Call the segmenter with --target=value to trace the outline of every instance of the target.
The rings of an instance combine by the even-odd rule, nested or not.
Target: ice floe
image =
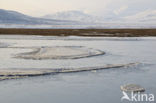
[[[62,73],[80,72],[86,71],[90,71],[101,70],[106,69],[117,68],[115,69],[120,68],[129,67],[134,66],[136,66],[141,63],[129,63],[127,64],[116,64],[112,65],[114,64],[110,65],[111,64],[107,65],[98,67],[89,67],[73,68],[67,68],[51,69],[29,69],[31,68],[27,69],[13,69],[15,68],[7,69],[0,69],[0,80],[14,79],[18,78],[22,78],[36,76],[40,76],[53,74]]]
[[[76,59],[88,57],[96,56],[105,54],[105,52],[99,50],[88,48],[83,47],[79,46],[58,46],[54,47],[47,47],[33,48],[35,49],[31,52],[22,53],[15,55],[15,58],[33,59],[35,60],[50,59]]]

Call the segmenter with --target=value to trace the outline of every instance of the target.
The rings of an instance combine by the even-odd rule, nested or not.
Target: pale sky
[[[0,0],[0,9],[14,10],[28,15],[35,16],[42,16],[46,14],[51,14],[56,12],[72,10],[78,10],[82,11],[95,15],[113,14],[118,15],[123,13],[121,12],[132,13],[139,12],[146,10],[156,10],[156,0]]]

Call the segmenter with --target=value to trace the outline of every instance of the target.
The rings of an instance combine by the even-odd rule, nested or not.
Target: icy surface
[[[144,88],[139,85],[135,84],[130,84],[122,86],[121,85],[121,90],[125,91],[126,92],[144,92],[146,90]]]
[[[0,41],[0,48],[4,48],[9,46],[9,44],[5,43],[1,43]]]
[[[156,74],[156,54],[155,56],[156,50],[155,46],[156,44],[156,37],[122,38],[118,38],[78,37],[58,37],[26,36],[0,36],[0,42],[2,43],[13,44],[8,47],[4,48],[0,48],[0,66],[1,70],[5,70],[10,69],[15,70],[26,70],[31,69],[35,70],[40,69],[47,69],[70,68],[78,68],[99,67],[106,66],[110,64],[116,65],[120,64],[124,64],[140,62],[141,65],[126,67],[106,69],[101,70],[97,71],[95,70],[86,72],[70,73],[63,73],[56,75],[43,76],[18,79],[3,81],[0,82],[0,103],[46,103],[52,103],[50,102],[59,103],[97,103],[121,103],[122,91],[120,90],[120,86],[126,84],[138,84],[145,88],[145,93],[156,94],[156,80],[155,82]],[[91,48],[100,50],[105,51],[106,55],[95,56],[87,58],[58,60],[47,59],[45,60],[35,60],[14,58],[14,55],[26,52],[32,52],[32,47],[41,47],[44,46],[48,47],[61,46],[83,46],[87,48]],[[146,103],[145,101],[141,103]]]
[[[55,47],[44,47],[36,48],[34,51],[30,52],[17,54],[15,57],[17,58],[32,59],[38,60],[47,59],[76,59],[95,56],[106,54],[103,51],[91,49],[79,46],[57,46]]]
[[[126,68],[136,66],[140,63],[128,63],[130,64],[125,64],[111,65],[107,65],[99,67],[90,67],[74,68],[64,68],[50,69],[52,68],[48,69],[29,69],[31,68],[23,69],[18,69],[14,68],[8,69],[0,69],[0,82],[1,80],[16,79],[16,77],[19,78],[29,77],[36,76],[40,76],[51,75],[61,73],[73,73],[80,72],[89,71],[93,71],[106,69],[117,68],[115,69],[122,68]]]

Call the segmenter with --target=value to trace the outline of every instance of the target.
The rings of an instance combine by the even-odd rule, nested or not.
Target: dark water
[[[122,93],[119,86],[126,84],[138,84],[142,86],[146,89],[145,93],[156,94],[156,54],[156,37],[144,38],[96,38],[74,37],[67,37],[63,38],[55,37],[51,37],[47,38],[43,37],[38,38],[30,37],[27,39],[20,37],[20,39],[10,37],[0,36],[0,42],[6,43],[11,45],[11,47],[15,47],[46,46],[84,46],[90,48],[98,49],[106,52],[106,55],[87,58],[78,59],[74,60],[45,60],[41,61],[18,59],[12,58],[12,54],[20,53],[24,51],[31,51],[26,49],[0,48],[0,68],[42,68],[73,67],[81,67],[96,66],[108,64],[120,64],[134,62],[140,62],[141,64],[134,67],[114,69],[102,70],[94,72],[89,72],[71,73],[52,75],[47,76],[31,77],[22,79],[12,80],[0,81],[0,103],[132,103],[127,101],[121,101]],[[140,103],[146,103],[145,101]]]

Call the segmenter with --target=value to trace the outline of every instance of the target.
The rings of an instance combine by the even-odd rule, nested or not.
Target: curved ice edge
[[[11,45],[7,43],[0,42],[0,48],[6,48]]]
[[[17,54],[13,56],[14,58],[25,59],[39,60],[50,59],[77,59],[90,57],[103,55],[106,53],[100,50],[91,48],[87,48],[83,46],[54,46],[52,47],[45,47],[31,48],[29,48],[33,50],[30,52],[28,52]],[[80,55],[76,55],[62,56],[47,56],[49,57],[44,56],[40,57],[40,55],[45,54],[46,54],[47,50],[45,50],[49,48],[65,48],[69,49],[67,48],[74,49],[80,49],[88,51],[88,53],[85,53]]]
[[[136,63],[120,64],[112,65],[114,64],[110,65],[103,66],[97,67],[89,67],[73,68],[69,68],[53,69],[35,69],[37,70],[33,69],[19,69],[21,70],[17,69],[0,69],[0,81],[2,80],[15,79],[28,77],[39,76],[49,75],[54,74],[63,73],[67,73],[82,72],[87,71],[100,70],[107,69],[116,68],[129,67],[136,66],[140,64],[141,63],[137,62]]]

